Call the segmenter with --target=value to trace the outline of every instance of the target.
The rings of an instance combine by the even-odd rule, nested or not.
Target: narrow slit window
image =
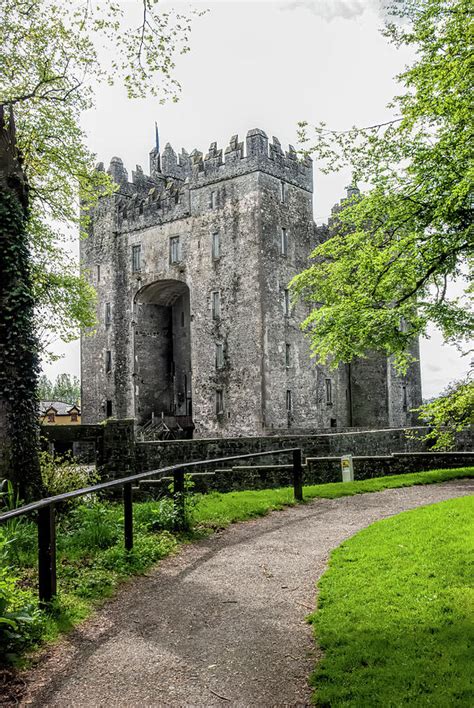
[[[222,369],[224,366],[224,347],[222,343],[216,343],[215,358],[216,369]]]
[[[105,367],[106,373],[111,373],[112,369],[112,352],[108,349],[105,353]]]
[[[105,326],[108,327],[111,325],[111,304],[112,303],[108,302],[105,305]]]
[[[291,390],[287,390],[286,393],[286,408],[288,413],[290,413],[292,410],[292,404],[293,406],[292,397],[292,392]]]
[[[217,207],[218,200],[217,199],[217,191],[212,191],[210,195],[210,201],[209,205],[211,209],[216,209]]]
[[[283,204],[287,201],[287,185],[284,181],[280,181],[280,199]]]
[[[286,368],[289,368],[291,365],[291,344],[286,343],[285,348],[285,360]]]
[[[221,416],[224,412],[224,404],[223,391],[222,389],[218,389],[217,391],[216,389],[216,414]]]
[[[170,238],[170,262],[171,264],[180,262],[181,258],[181,253],[180,240],[179,236]]]
[[[286,256],[288,255],[288,232],[286,228],[282,228],[281,231],[281,255]]]
[[[185,318],[184,311],[181,311],[181,327],[184,327],[185,325]]]
[[[285,289],[284,292],[284,314],[289,317],[290,311],[290,294],[289,289]]]
[[[132,245],[132,272],[141,272],[141,245]]]
[[[106,417],[108,418],[112,417],[112,402],[111,400],[107,400],[106,403]]]
[[[407,387],[405,383],[403,386],[402,393],[403,391],[403,411],[407,411],[408,405]]]
[[[326,379],[325,383],[326,389],[326,402],[329,406],[333,403],[332,384],[332,380],[330,379]]]
[[[220,240],[219,233],[215,231],[212,235],[212,258],[215,259],[219,259],[220,257]]]
[[[97,265],[97,282],[100,282],[101,276],[101,269],[100,265]]]
[[[219,319],[221,314],[220,291],[213,291],[211,296],[212,302],[212,318],[215,320]]]

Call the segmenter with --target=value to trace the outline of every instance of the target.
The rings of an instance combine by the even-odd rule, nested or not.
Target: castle
[[[309,345],[299,326],[310,310],[303,302],[292,306],[288,284],[293,275],[302,271],[321,235],[313,220],[313,180],[311,159],[299,160],[292,146],[285,153],[276,137],[270,142],[262,129],[249,130],[244,144],[234,135],[224,153],[213,142],[205,156],[197,150],[177,156],[168,143],[161,153],[158,142],[150,154],[150,176],[137,166],[130,181],[121,159],[113,157],[108,172],[119,187],[114,195],[101,198],[91,214],[89,237],[81,241],[81,262],[98,294],[96,331],[83,333],[81,345],[83,423],[95,423],[107,417],[133,418],[142,426],[162,416],[190,437],[216,437],[243,435],[268,435],[289,431],[300,432],[335,427],[398,427],[413,424],[411,409],[421,403],[421,381],[419,363],[413,364],[405,377],[399,377],[387,357],[377,354],[331,371],[310,359]]]

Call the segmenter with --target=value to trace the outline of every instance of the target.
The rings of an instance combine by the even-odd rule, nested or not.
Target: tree
[[[81,3],[58,3],[48,0],[0,0],[0,176],[2,231],[0,350],[0,446],[3,475],[6,471],[25,497],[37,494],[40,487],[39,472],[35,452],[36,388],[38,365],[38,330],[52,326],[64,340],[77,335],[78,327],[93,325],[93,292],[57,240],[61,229],[76,228],[79,224],[79,196],[84,207],[83,214],[103,193],[110,193],[116,189],[106,174],[93,169],[93,155],[89,152],[79,121],[81,112],[93,105],[94,92],[102,82],[122,81],[130,98],[150,95],[177,100],[179,85],[172,75],[175,53],[187,51],[190,18],[172,11],[158,12],[156,0],[143,0],[134,4],[140,14],[139,21],[119,3],[100,3],[87,0]]]
[[[472,376],[468,376],[462,380],[451,383],[440,396],[431,402],[421,406],[418,410],[421,419],[431,428],[425,439],[433,441],[432,450],[449,450],[455,446],[456,434],[474,423],[474,390]]]
[[[473,10],[470,0],[400,0],[394,3],[393,20],[383,31],[391,42],[416,49],[416,60],[398,78],[403,90],[390,104],[395,116],[386,123],[337,133],[321,123],[315,130],[316,141],[311,147],[307,123],[299,124],[306,151],[321,160],[325,172],[351,165],[356,180],[365,180],[369,191],[346,200],[336,215],[332,235],[312,252],[313,264],[291,282],[295,296],[307,301],[314,307],[302,326],[310,336],[313,353],[320,361],[347,362],[374,349],[394,356],[398,368],[405,370],[411,358],[410,343],[432,324],[440,329],[446,341],[461,345],[472,331],[473,313],[466,305],[473,290],[466,284],[462,296],[450,296],[449,281],[468,283],[468,270],[472,266],[473,226],[473,138],[472,107],[473,84],[471,39]]]
[[[62,401],[73,404],[79,402],[81,393],[80,381],[77,377],[64,373],[57,376],[55,383],[49,380],[47,376],[43,375],[39,378],[37,394],[40,400],[49,401]]]

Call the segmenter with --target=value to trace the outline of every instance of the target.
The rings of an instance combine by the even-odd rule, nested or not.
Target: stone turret
[[[112,158],[107,172],[116,183],[120,185],[127,184],[128,182],[128,173],[124,166],[123,162],[121,158],[116,156]]]

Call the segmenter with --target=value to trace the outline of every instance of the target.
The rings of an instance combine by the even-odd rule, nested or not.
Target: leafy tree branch
[[[305,153],[315,155],[323,171],[329,172],[350,166],[356,180],[362,180],[369,186],[363,195],[354,188],[333,215],[329,225],[330,236],[313,251],[313,264],[291,282],[294,294],[314,307],[303,325],[310,337],[313,353],[320,361],[347,362],[374,349],[393,355],[399,368],[404,371],[411,359],[410,347],[414,337],[427,334],[429,324],[439,327],[446,341],[462,346],[473,330],[471,273],[473,250],[474,162],[472,108],[473,85],[471,40],[474,10],[468,0],[398,0],[392,4],[392,19],[382,32],[395,45],[415,48],[417,54],[412,64],[397,78],[402,89],[389,106],[395,112],[393,119],[366,127],[335,131],[321,123],[311,130],[307,122],[300,124],[300,135]],[[464,287],[461,295],[451,296],[449,284],[455,281]]]

